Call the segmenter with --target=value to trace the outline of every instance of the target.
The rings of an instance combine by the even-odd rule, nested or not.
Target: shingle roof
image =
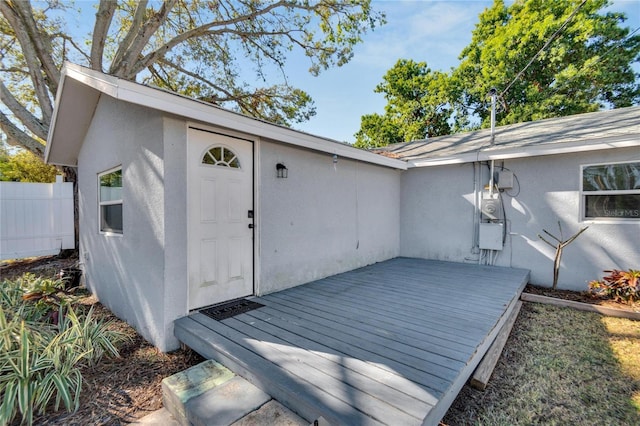
[[[522,123],[497,127],[495,133],[495,143],[491,146],[491,130],[487,129],[432,138],[387,146],[375,152],[407,161],[414,166],[423,166],[487,160],[488,159],[512,158],[610,148],[640,145],[640,107],[637,106]]]

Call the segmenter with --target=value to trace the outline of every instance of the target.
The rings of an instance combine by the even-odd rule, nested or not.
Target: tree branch
[[[111,63],[110,70],[110,74],[116,74],[118,69],[120,68],[123,57],[140,30],[143,22],[148,0],[140,0],[137,5],[131,25],[128,32],[123,40],[119,44],[115,55]]]
[[[40,158],[43,158],[45,147],[44,145],[35,139],[30,137],[24,132],[15,126],[4,113],[0,109],[0,127],[4,132],[6,134],[8,143],[15,146],[19,146],[28,150]]]
[[[44,140],[47,136],[47,128],[43,123],[21,104],[18,102],[5,85],[1,79],[0,82],[0,99],[5,106],[33,133],[38,137]]]
[[[164,57],[166,53],[174,47],[190,39],[206,35],[215,35],[229,33],[242,34],[242,32],[237,30],[228,28],[228,26],[249,20],[253,20],[260,16],[268,13],[272,10],[288,4],[285,0],[270,4],[262,9],[230,19],[224,20],[212,21],[178,35],[147,55],[135,64],[135,68],[131,69],[130,73],[135,76],[150,64],[158,61],[158,57]],[[299,6],[294,6],[299,9],[308,9],[307,7]],[[210,30],[215,27],[222,28],[218,30]],[[251,34],[257,34],[252,32]]]
[[[103,63],[103,55],[106,38],[117,6],[117,2],[110,0],[101,0],[96,15],[96,21],[94,25],[90,58],[90,62],[92,69],[102,71]]]
[[[21,17],[22,22],[30,38],[36,53],[41,63],[41,68],[44,72],[46,76],[46,81],[49,81],[48,86],[51,93],[56,93],[59,82],[60,74],[58,69],[52,56],[52,50],[49,38],[38,29],[34,18],[30,2],[22,1],[13,2],[17,9],[16,11]]]
[[[25,27],[19,14],[13,10],[8,2],[4,1],[0,1],[0,11],[10,24],[21,47],[24,59],[27,64],[30,78],[34,87],[35,93],[42,112],[44,122],[49,123],[51,119],[53,109],[50,98],[46,82],[41,72],[42,65],[39,59],[35,48],[29,35],[26,31]],[[11,4],[20,3],[21,2],[15,2]]]
[[[162,64],[166,65],[196,80],[201,82],[210,87],[216,90],[225,94],[229,98],[225,99],[216,99],[220,101],[235,100],[236,98],[234,95],[223,88],[204,78],[200,75],[194,72],[189,71],[181,66],[170,61],[166,59],[162,58],[158,62]]]
[[[567,240],[562,243],[562,245],[563,247],[569,244],[575,240],[579,235],[588,229],[588,226],[583,228],[573,236]]]
[[[550,246],[554,248],[557,248],[557,246],[556,244],[552,244],[552,243],[548,241],[539,234],[537,236],[544,242],[548,244]]]
[[[90,58],[73,39],[72,37],[66,34],[62,33],[57,33],[53,35],[62,39],[65,41],[70,43],[76,51],[80,54],[86,59],[89,64],[90,62]]]
[[[144,48],[147,44],[149,40],[165,20],[173,7],[177,2],[177,0],[166,0],[161,7],[159,11],[152,16],[139,30],[131,45],[124,54],[118,71],[116,75],[128,79],[132,79],[139,73],[136,71],[131,71],[138,69],[137,62]]]
[[[544,234],[545,233],[554,239],[559,243],[562,243],[562,240],[557,238],[557,237],[551,234],[547,231],[543,229]]]

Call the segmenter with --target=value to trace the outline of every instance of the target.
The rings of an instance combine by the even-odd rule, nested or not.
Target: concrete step
[[[253,411],[230,426],[309,426],[309,423],[275,400],[272,399],[257,410]],[[182,426],[166,408],[162,408],[145,416],[132,423],[129,423],[130,426]],[[321,418],[317,421],[319,426],[326,426],[330,425]],[[315,425],[315,422],[311,424]]]
[[[270,396],[241,377],[236,375],[224,366],[212,360],[209,360],[166,378],[162,381],[163,403],[165,408],[175,419],[178,423],[185,426],[190,425],[198,426],[211,425],[223,426],[230,425],[257,410],[271,400]]]

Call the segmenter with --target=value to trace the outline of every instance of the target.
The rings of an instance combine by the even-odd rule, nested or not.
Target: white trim
[[[204,149],[200,156],[201,156],[201,160],[200,167],[223,167],[234,170],[241,170],[243,167],[242,163],[232,148],[225,144],[214,144]],[[230,165],[224,160],[220,161],[213,159],[219,163],[225,163],[223,164],[211,164],[203,162],[204,156],[208,153],[215,148],[220,148],[226,150],[234,154],[234,159],[238,159],[238,167],[234,167]],[[191,128],[196,129],[195,126]],[[224,154],[224,150],[222,153]]]
[[[581,223],[594,224],[638,224],[640,221],[640,217],[636,218],[597,217],[586,217],[586,196],[591,195],[624,195],[629,194],[631,195],[640,194],[640,190],[609,190],[587,191],[585,192],[583,187],[584,181],[584,170],[586,167],[597,166],[603,166],[621,164],[640,163],[640,160],[635,160],[630,160],[592,163],[588,164],[581,164],[579,170],[579,217]]]
[[[189,144],[193,143],[189,137],[189,131],[192,129],[216,134],[227,137],[243,140],[252,144],[252,161],[253,165],[252,194],[252,203],[254,215],[253,222],[254,226],[253,245],[253,293],[251,296],[259,295],[259,234],[260,230],[259,217],[259,199],[258,192],[260,187],[259,182],[259,149],[260,139],[257,137],[226,129],[212,126],[203,125],[202,123],[191,121],[185,121],[187,160],[188,161]],[[187,212],[186,216],[187,233],[191,229],[189,209],[193,202],[190,198],[190,193],[189,189],[192,182],[192,174],[188,172],[190,166],[187,164],[186,182],[187,188]],[[187,312],[189,312],[189,294],[191,290],[188,273],[187,275]],[[190,245],[188,241],[187,246],[187,259],[190,259],[192,254],[188,252]],[[221,146],[228,147],[226,144],[217,144],[209,146]],[[207,152],[208,148],[201,152]],[[234,168],[229,168],[229,170],[234,170]],[[203,166],[202,162],[199,166]]]
[[[71,78],[114,98],[153,109],[184,117],[191,121],[197,121],[211,125],[250,134],[252,138],[261,137],[279,142],[311,149],[365,162],[402,170],[408,169],[406,162],[386,157],[329,139],[316,136],[256,119],[209,104],[158,89],[121,79],[70,63],[66,63],[62,73],[63,76],[56,99],[59,99],[66,78]],[[49,134],[47,146],[47,160],[54,138],[56,121],[54,116]]]
[[[115,236],[122,237],[124,233],[124,209],[122,209],[122,221],[123,229],[119,232],[109,230],[107,231],[102,230],[102,206],[119,205],[124,206],[122,193],[120,199],[104,201],[101,198],[101,187],[100,183],[101,177],[121,170],[122,190],[124,189],[124,174],[122,165],[119,165],[98,173],[97,174],[97,193],[98,215],[98,233],[107,236]]]
[[[409,168],[457,164],[470,162],[524,158],[539,156],[591,151],[640,146],[640,140],[631,135],[626,135],[622,137],[619,136],[598,140],[592,143],[586,143],[583,141],[569,142],[561,144],[543,144],[534,146],[514,147],[510,148],[490,147],[484,147],[474,152],[430,159],[425,159],[409,160],[408,164]]]
[[[44,158],[44,163],[49,165],[49,158],[51,146],[58,114],[59,110],[60,110],[59,105],[67,73],[68,72],[66,67],[62,67],[59,83],[54,101],[53,110],[53,114],[51,118],[49,131],[48,131],[45,149]],[[60,166],[70,166],[65,164]]]
[[[253,201],[254,215],[254,295],[259,296],[261,295],[260,265],[261,251],[261,235],[262,223],[261,218],[260,191],[261,185],[259,185],[260,181],[261,165],[261,145],[262,141],[258,136],[254,141],[254,156],[253,160],[254,174],[254,184],[253,191],[254,197]]]

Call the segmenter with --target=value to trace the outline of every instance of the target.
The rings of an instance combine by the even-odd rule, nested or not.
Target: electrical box
[[[503,223],[480,223],[479,232],[479,249],[496,250],[503,250]]]
[[[483,192],[481,200],[481,210],[483,219],[494,220],[498,220],[502,218],[501,204],[499,197],[497,193],[490,194],[489,192]]]
[[[514,176],[512,171],[506,170],[498,171],[497,182],[497,187],[500,189],[509,189],[513,188],[513,182]]]

